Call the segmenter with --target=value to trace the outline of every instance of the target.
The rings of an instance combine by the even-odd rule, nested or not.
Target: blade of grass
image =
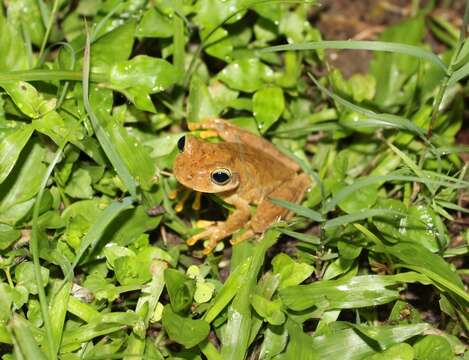
[[[80,248],[76,255],[69,271],[65,276],[64,283],[70,280],[73,274],[74,269],[77,266],[83,255],[90,247],[91,251],[96,245],[109,224],[115,219],[118,214],[127,209],[132,205],[132,200],[129,196],[122,200],[122,202],[116,201],[110,204],[101,214],[93,224],[84,237],[81,242]]]
[[[318,88],[328,96],[349,109],[357,112],[369,117],[366,125],[369,126],[374,122],[376,126],[380,125],[398,129],[406,130],[419,136],[427,144],[431,145],[425,135],[424,129],[417,126],[414,123],[407,119],[399,116],[390,114],[376,113],[373,111],[354,104],[332,92],[319,83],[319,81],[309,72],[308,75]]]
[[[205,314],[203,319],[209,323],[211,323],[223,310],[229,303],[237,293],[241,284],[245,282],[245,278],[251,265],[252,258],[249,257],[232,272],[224,284],[222,288],[214,300],[211,306]]]
[[[25,319],[14,313],[10,322],[10,326],[13,331],[14,336],[18,347],[21,354],[15,354],[18,355],[23,355],[24,359],[29,359],[46,360],[47,358],[44,354],[39,347],[32,334],[29,328],[30,325]]]
[[[443,79],[440,85],[439,90],[435,98],[433,103],[432,116],[428,132],[429,138],[432,134],[432,131],[437,118],[440,111],[440,106],[442,102],[450,80],[453,75],[454,71],[454,64],[460,53],[463,48],[464,41],[466,37],[466,29],[469,22],[469,0],[466,0],[465,12],[464,13],[463,21],[460,28],[460,34],[458,42],[453,56]],[[460,76],[461,74],[457,75]]]
[[[290,236],[298,240],[309,244],[318,245],[322,242],[321,241],[317,236],[309,234],[295,232],[278,226],[278,230],[282,233],[286,235]]]
[[[58,0],[54,0],[53,6],[50,15],[48,16],[48,20],[46,28],[46,31],[43,38],[38,57],[39,61],[42,57],[44,53],[45,48],[48,41],[55,18],[58,8],[59,2]]]
[[[311,209],[282,199],[274,198],[269,198],[270,201],[274,204],[278,205],[287,209],[297,214],[298,215],[302,216],[314,221],[318,222],[322,222],[325,220],[324,219],[320,213]]]
[[[65,286],[55,293],[50,303],[51,317],[51,324],[53,332],[53,336],[55,343],[54,352],[57,353],[59,351],[62,338],[67,310],[68,303],[70,295],[70,290],[73,283],[69,282]]]
[[[265,234],[261,242],[255,246],[247,277],[238,292],[228,312],[228,321],[227,321],[225,335],[221,350],[221,357],[225,360],[240,360],[245,359],[247,350],[249,345],[252,311],[250,301],[250,295],[254,289],[257,281],[257,276],[264,261],[266,251],[275,243],[279,235],[277,231],[270,229]]]
[[[0,72],[0,82],[13,81],[51,81],[55,80],[58,81],[62,80],[77,81],[82,81],[83,77],[83,73],[78,71],[62,70],[34,69],[35,70],[14,71],[4,72]],[[107,80],[107,76],[105,74],[95,73],[90,73],[89,78],[90,82],[104,82]]]
[[[104,151],[108,157],[111,163],[120,177],[134,200],[137,200],[137,185],[125,163],[120,157],[119,153],[117,152],[104,129],[95,115],[90,103],[89,102],[89,81],[90,59],[90,35],[88,31],[86,33],[86,43],[84,52],[83,67],[83,99],[85,108],[89,116],[98,139]]]
[[[396,215],[405,216],[405,214],[399,212],[394,210],[388,209],[369,209],[362,211],[358,212],[337,217],[333,219],[329,220],[324,223],[324,229],[326,229],[348,224],[351,223],[369,218],[376,216],[387,215]]]
[[[447,67],[439,57],[433,53],[419,47],[400,43],[387,42],[379,41],[338,40],[334,41],[325,41],[280,45],[265,48],[260,50],[262,52],[295,51],[326,49],[337,49],[360,50],[366,50],[387,52],[398,53],[427,60],[439,67],[443,71],[447,72]]]
[[[43,281],[41,271],[39,254],[38,221],[42,199],[48,180],[54,168],[58,162],[63,152],[65,146],[64,142],[57,150],[42,180],[39,192],[36,199],[33,211],[32,226],[32,231],[30,245],[30,250],[33,259],[35,280],[38,291],[41,313],[43,318],[49,356],[50,359],[57,359],[57,353],[54,351],[55,347],[54,333],[48,307],[46,294],[43,285]]]
[[[454,183],[429,179],[423,175],[423,177],[404,175],[399,175],[399,171],[387,175],[364,177],[358,179],[352,184],[345,187],[340,190],[331,198],[326,201],[324,212],[327,213],[333,210],[340,202],[353,193],[358,190],[366,187],[370,185],[394,181],[411,182],[419,182],[428,185],[438,185],[450,188],[458,189],[468,187],[469,184],[465,182],[458,184],[458,180]]]

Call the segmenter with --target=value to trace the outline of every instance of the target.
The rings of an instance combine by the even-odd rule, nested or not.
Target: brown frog
[[[177,180],[185,186],[197,191],[207,193],[215,193],[227,203],[233,205],[235,209],[225,221],[208,222],[209,226],[186,241],[189,246],[202,239],[209,239],[208,244],[204,250],[205,255],[210,253],[217,243],[240,229],[245,228],[244,233],[231,240],[232,245],[257,234],[261,234],[275,221],[287,218],[291,215],[288,210],[270,202],[268,198],[278,198],[299,204],[310,184],[310,177],[300,171],[299,165],[283,154],[271,143],[263,138],[221,119],[209,119],[202,122],[189,124],[189,130],[202,130],[201,137],[217,136],[225,141],[217,143],[211,143],[190,135],[181,137],[178,143],[180,153],[176,157],[173,171]],[[257,205],[253,214],[250,205]]]

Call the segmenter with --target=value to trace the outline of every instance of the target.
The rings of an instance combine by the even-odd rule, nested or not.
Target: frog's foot
[[[240,235],[235,237],[230,240],[230,244],[234,245],[238,244],[243,241],[255,235],[254,231],[252,229],[248,229]]]
[[[217,225],[212,225],[214,226],[209,226],[201,232],[190,237],[186,242],[187,245],[192,246],[200,240],[204,239],[208,239],[208,244],[206,244],[203,253],[206,254],[210,253],[222,239],[226,238],[230,234],[223,226]]]
[[[188,127],[190,131],[199,130],[210,130],[214,132],[214,133],[218,133],[218,132],[220,125],[224,123],[224,121],[220,119],[216,118],[206,118],[201,121],[188,123]]]
[[[186,202],[190,195],[191,191],[190,189],[185,189],[181,198],[177,204],[176,203],[175,210],[176,212],[180,212],[183,210],[185,202]]]
[[[175,206],[175,210],[176,212],[180,212],[183,210],[184,206],[193,190],[186,188],[182,191],[182,196]],[[200,192],[195,192],[195,196],[194,200],[192,204],[192,209],[195,210],[200,210],[201,201],[201,197],[202,193]],[[175,200],[180,192],[180,189],[176,189],[171,191],[168,193],[168,198],[171,200]]]

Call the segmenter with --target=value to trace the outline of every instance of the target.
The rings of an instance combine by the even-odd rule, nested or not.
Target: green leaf
[[[35,87],[28,83],[23,81],[11,81],[9,82],[4,82],[0,84],[5,90],[12,99],[15,104],[22,113],[29,117],[34,119],[38,117],[51,106],[51,103],[47,104],[44,100],[41,94],[37,91]]]
[[[179,313],[187,311],[191,305],[195,291],[195,282],[180,271],[173,269],[166,269],[164,275],[166,287],[169,295],[171,304],[173,311]]]
[[[314,267],[308,264],[304,263],[300,263],[296,262],[292,259],[286,254],[279,254],[272,260],[273,272],[280,275],[279,289],[288,288],[286,287],[297,285],[301,283],[309,277],[314,272]]]
[[[37,1],[33,0],[20,0],[9,3],[8,10],[8,19],[14,24],[17,29],[21,29],[23,26],[24,31],[28,34],[33,44],[40,47],[45,33],[45,28],[44,24]]]
[[[447,340],[446,341],[444,337],[435,335],[427,335],[415,343],[413,347],[415,351],[415,358],[419,360],[429,360],[452,359],[454,355],[451,347]]]
[[[414,360],[414,349],[410,345],[406,343],[401,344],[397,344],[384,351],[380,353],[377,353],[371,356],[364,358],[364,360]]]
[[[258,126],[262,133],[264,133],[279,119],[285,108],[284,98],[282,89],[278,87],[268,87],[257,90],[253,96],[253,114],[257,121]]]
[[[23,286],[28,289],[29,293],[34,294],[38,294],[38,289],[35,278],[34,271],[34,266],[32,262],[24,262],[15,267],[15,276],[17,284]],[[49,281],[49,268],[40,267],[43,282],[42,286],[46,286]]]
[[[38,345],[32,334],[31,329],[32,325],[24,319],[18,315],[14,314],[10,323],[14,335],[17,343],[15,350],[18,356],[22,356],[26,359],[34,359],[43,360],[47,359],[47,358],[38,346]]]
[[[19,32],[19,28],[12,26],[7,20],[1,11],[0,16],[0,47],[2,51],[0,55],[0,68],[2,71],[11,70],[24,70],[29,68],[29,63],[28,52],[26,44]]]
[[[91,51],[91,62],[93,67],[97,67],[104,70],[117,63],[128,59],[131,53],[133,45],[136,23],[132,21],[129,21],[105,34],[92,44]]]
[[[194,75],[191,80],[189,91],[188,104],[188,122],[196,122],[200,120],[206,118],[215,117],[219,114],[215,107],[214,102],[210,93],[206,85],[198,75]]]
[[[400,260],[404,266],[421,273],[425,275],[439,286],[441,286],[459,296],[469,303],[469,295],[464,290],[463,283],[456,273],[451,269],[448,263],[444,261],[442,257],[432,253],[422,246],[414,243],[406,242],[402,242],[392,246],[386,247],[386,251]]]
[[[304,310],[313,306],[322,311],[333,309],[343,309],[372,306],[388,303],[398,298],[399,292],[389,288],[398,285],[403,282],[415,282],[428,283],[428,279],[416,273],[403,273],[403,274],[384,276],[385,275],[370,275],[356,276],[350,279],[328,280],[322,280],[306,285],[300,285],[287,287],[280,290],[280,295],[285,305],[292,310],[299,311]]]
[[[284,323],[285,319],[285,315],[281,309],[281,302],[277,301],[271,301],[259,295],[253,294],[251,298],[251,303],[256,312],[269,323],[272,325],[280,325]]]
[[[0,224],[0,250],[4,250],[11,246],[14,242],[20,238],[21,234],[21,232],[8,225],[4,224]]]
[[[109,78],[111,85],[116,88],[122,90],[134,89],[138,92],[151,94],[163,91],[177,82],[180,77],[174,66],[165,60],[144,55],[138,55],[130,60],[117,62],[110,68]]]
[[[415,52],[409,54],[418,57],[416,58],[400,55],[397,52],[390,55],[382,53],[376,53],[373,60],[370,65],[371,73],[375,76],[377,85],[376,91],[375,102],[382,107],[389,107],[398,104],[405,104],[408,100],[404,87],[405,82],[417,71],[418,63],[418,58],[426,59],[434,62],[434,55],[418,47],[424,34],[424,16],[419,15],[413,18],[406,20],[388,28],[379,36],[381,41],[398,42],[400,46],[414,46]],[[445,69],[440,59],[435,64]]]
[[[93,190],[91,186],[91,177],[88,171],[81,168],[74,172],[70,180],[66,185],[65,192],[72,197],[82,199],[89,199],[93,197]]]
[[[250,93],[262,88],[265,84],[273,81],[274,73],[269,67],[256,58],[251,58],[249,59],[244,59],[233,62],[228,65],[219,73],[218,78],[220,80],[233,89]]]
[[[30,126],[22,126],[17,128],[7,135],[8,136],[3,137],[0,143],[0,184],[5,180],[10,173],[14,166],[21,152],[31,136],[33,132],[33,128]]]
[[[45,149],[36,142],[29,142],[22,152],[9,176],[0,186],[0,222],[12,225],[21,220],[31,209],[34,202],[34,198],[39,190],[41,181],[46,169],[42,161],[45,153]]]
[[[166,305],[163,311],[163,315],[162,319],[164,328],[172,340],[181,344],[187,348],[191,348],[198,344],[208,336],[210,329],[209,324],[203,320],[194,320],[190,318],[181,316],[172,311],[171,306]]]
[[[373,334],[373,337],[366,339],[355,330],[349,329],[341,329],[333,331],[326,335],[319,336],[312,338],[312,342],[311,351],[317,355],[318,359],[325,360],[343,359],[344,360],[360,360],[377,352],[370,344],[370,340],[374,340],[376,336],[386,340],[388,346],[402,342],[421,333],[429,328],[428,324],[416,324],[414,325],[382,326],[368,326],[367,334]]]
[[[173,36],[174,31],[173,28],[173,22],[170,17],[164,14],[157,8],[149,8],[145,13],[137,26],[135,35],[140,37],[144,37],[167,38]]]

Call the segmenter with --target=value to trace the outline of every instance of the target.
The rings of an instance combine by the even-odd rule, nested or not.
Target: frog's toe
[[[186,240],[186,244],[190,246],[194,245],[195,244],[200,240],[206,238],[210,236],[211,232],[210,230],[207,230],[203,231],[190,237],[190,238]]]
[[[241,242],[255,235],[254,231],[250,229],[248,230],[247,230],[240,235],[235,237],[230,240],[230,244],[233,245],[239,244]]]
[[[202,252],[203,254],[204,255],[208,255],[213,251],[213,247],[208,246],[204,248]]]

